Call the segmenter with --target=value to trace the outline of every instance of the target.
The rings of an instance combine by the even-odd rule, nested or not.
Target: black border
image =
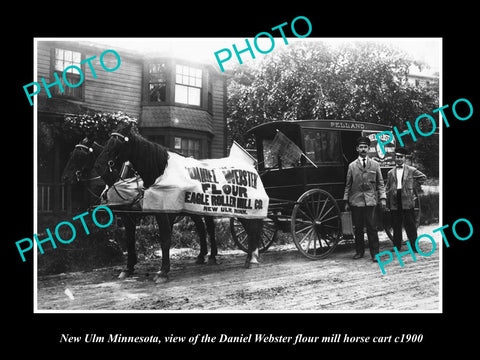
[[[79,346],[59,343],[60,334],[119,333],[126,335],[167,335],[171,333],[188,336],[198,333],[239,335],[249,333],[327,335],[346,332],[363,336],[415,333],[425,335],[422,344],[388,345],[388,351],[415,353],[456,346],[463,351],[475,344],[475,333],[469,326],[476,309],[475,257],[478,252],[478,215],[471,209],[477,198],[475,173],[475,144],[479,106],[478,96],[473,90],[477,82],[474,28],[473,6],[456,3],[449,11],[401,3],[390,5],[385,9],[370,7],[363,3],[350,7],[344,4],[337,9],[331,9],[320,3],[293,8],[291,4],[266,5],[267,13],[261,13],[257,7],[248,7],[243,4],[205,4],[197,11],[183,12],[178,9],[165,12],[159,7],[153,21],[147,4],[132,10],[116,5],[102,13],[97,9],[85,11],[90,6],[85,2],[76,13],[77,27],[59,32],[60,24],[68,12],[53,14],[45,9],[22,17],[23,31],[7,40],[9,59],[4,69],[8,74],[5,126],[2,145],[5,203],[7,214],[6,233],[3,249],[9,265],[4,268],[5,288],[1,295],[7,300],[4,317],[12,314],[7,326],[7,346],[18,351],[28,343],[40,351],[48,349],[47,356],[83,350],[92,354],[98,349],[119,352],[131,347],[141,352],[153,350],[156,357],[162,355],[162,349],[191,350],[197,354],[202,349],[225,356],[246,349],[278,350],[286,354],[300,349],[282,345],[205,345],[193,347],[188,345],[163,347],[144,345]],[[459,98],[467,98],[474,106],[474,116],[466,122],[451,121],[451,127],[444,131],[443,162],[444,224],[451,224],[458,218],[468,218],[475,227],[474,237],[464,242],[453,240],[449,249],[444,247],[443,286],[444,314],[160,314],[33,314],[33,262],[31,257],[21,264],[14,242],[33,233],[33,107],[28,107],[22,87],[33,79],[33,38],[47,36],[76,37],[117,37],[128,36],[179,37],[183,36],[250,37],[301,15],[308,17],[313,25],[312,37],[443,37],[443,104],[451,104]],[[306,351],[332,349],[339,355],[345,351],[368,350],[385,357],[387,345],[359,344],[304,345]],[[4,28],[4,34],[12,34],[12,29]],[[14,71],[6,70],[14,66]]]

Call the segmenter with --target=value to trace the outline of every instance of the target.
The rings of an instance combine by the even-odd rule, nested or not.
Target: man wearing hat
[[[414,211],[414,180],[421,184],[426,180],[426,176],[416,168],[405,164],[405,158],[407,151],[405,148],[401,147],[395,150],[396,163],[396,167],[391,169],[387,175],[387,182],[386,186],[387,198],[387,204],[392,217],[393,239],[393,243],[397,250],[401,250],[402,240],[402,222],[405,229],[412,250],[416,251],[415,244],[417,237],[417,230]]]
[[[359,155],[357,159],[350,163],[348,169],[344,194],[344,200],[346,201],[345,210],[348,211],[351,207],[353,224],[355,228],[354,234],[356,255],[352,258],[357,259],[364,257],[364,227],[366,227],[370,253],[373,261],[376,262],[375,255],[379,253],[379,241],[374,216],[378,198],[383,211],[386,205],[386,197],[384,183],[379,164],[375,161],[369,158],[367,154],[370,144],[370,139],[367,137],[359,137],[357,141],[356,149]]]

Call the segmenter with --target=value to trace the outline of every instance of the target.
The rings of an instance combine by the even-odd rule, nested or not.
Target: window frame
[[[187,61],[169,57],[154,57],[144,60],[143,65],[142,90],[142,106],[174,106],[179,107],[205,110],[211,114],[213,113],[213,80],[211,70],[206,66],[196,63],[192,63]],[[200,90],[200,105],[196,105],[179,102],[175,100],[176,92],[176,71],[177,65],[193,68],[201,71],[199,86],[194,87]],[[166,102],[150,101],[150,96],[149,85],[150,87],[149,66],[153,64],[163,63],[165,63],[166,93]],[[208,98],[211,93],[211,100]]]
[[[156,59],[158,60],[147,61],[145,68],[145,82],[146,86],[145,91],[146,103],[149,105],[164,105],[169,103],[169,83],[170,79],[169,72],[169,64],[167,60],[163,59]],[[150,69],[152,65],[162,65],[162,63],[164,67],[163,74],[164,79],[163,80],[165,88],[165,100],[155,101],[151,101],[150,84],[161,84],[163,81],[152,81],[153,74],[157,74],[159,75],[163,73],[159,71],[157,72],[151,72]]]
[[[203,101],[204,87],[204,75],[205,71],[200,67],[193,66],[182,62],[177,62],[173,68],[174,74],[173,89],[174,87],[173,101],[175,105],[188,106],[199,108],[203,108],[204,100]],[[187,102],[177,101],[178,91],[179,86],[185,87],[187,96]],[[189,102],[190,93],[190,89],[196,89],[199,91],[198,100],[199,100],[198,104]],[[196,71],[193,77],[190,73],[192,69]],[[182,69],[181,73],[178,73],[178,67],[181,67]],[[200,71],[200,77],[196,76],[197,71]],[[178,82],[179,76],[182,76],[181,82]],[[185,68],[188,68],[188,72],[185,74]],[[194,80],[194,84],[190,84],[192,80]],[[199,81],[199,86],[197,82],[197,81]]]
[[[84,86],[85,82],[85,65],[81,62],[85,59],[85,55],[81,50],[60,46],[55,46],[51,48],[50,69],[50,83],[54,82],[55,78],[54,74],[56,73],[62,85],[64,91],[60,92],[58,85],[54,86],[49,89],[53,97],[61,99],[66,99],[80,101],[85,101],[85,90]],[[63,76],[64,69],[70,65],[78,66],[82,70],[83,79],[82,84],[76,87],[71,87],[65,84]],[[72,62],[65,63],[65,53],[62,60],[64,66],[63,70],[57,70],[57,50],[60,50],[64,52],[78,53],[80,55],[80,59],[78,63],[73,61],[73,53],[72,56]],[[77,84],[82,76],[76,74],[74,75],[75,82],[68,80],[72,83]],[[67,79],[72,76],[67,74]]]
[[[172,147],[174,150],[182,154],[187,157],[192,157],[196,159],[202,159],[202,146],[203,142],[202,139],[188,136],[178,135],[174,135],[172,141],[173,146]],[[184,141],[187,141],[187,144],[194,143],[198,145],[198,148],[194,148],[192,152],[188,145],[186,151],[183,147]],[[177,147],[177,141],[179,141],[180,147]]]
[[[341,164],[342,160],[342,152],[341,135],[339,130],[331,129],[322,129],[306,127],[302,129],[302,138],[304,154],[313,162],[318,165],[322,165]],[[309,140],[313,141],[309,145],[306,138],[312,134],[315,136]],[[324,157],[326,153],[328,157],[334,157],[327,160]],[[316,138],[317,132],[320,136],[320,138]],[[334,141],[332,146],[331,141]],[[324,148],[323,145],[327,145]],[[302,161],[306,161],[303,158]],[[320,140],[320,143],[317,141]]]

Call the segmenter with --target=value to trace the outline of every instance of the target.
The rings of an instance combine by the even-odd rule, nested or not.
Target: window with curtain
[[[200,141],[199,139],[195,139],[183,137],[174,137],[174,149],[180,153],[186,156],[190,156],[199,159],[201,154],[200,153]]]
[[[166,72],[166,64],[162,62],[163,63],[152,63],[148,64],[148,98],[149,102],[158,103],[166,102],[167,73]]]
[[[309,159],[316,163],[324,163],[341,162],[341,157],[339,131],[308,129],[304,129],[304,135],[305,153],[309,158]]]

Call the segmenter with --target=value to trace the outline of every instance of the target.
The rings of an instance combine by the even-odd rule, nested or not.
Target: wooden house
[[[50,97],[43,87],[37,97],[38,137],[42,136],[42,144],[49,143],[48,148],[39,145],[37,153],[38,195],[38,213],[72,212],[72,193],[61,182],[61,174],[72,148],[63,141],[61,134],[49,134],[47,125],[63,121],[65,114],[82,114],[88,111],[123,112],[139,120],[139,128],[142,135],[171,149],[196,158],[218,158],[226,155],[226,77],[211,65],[172,57],[167,54],[161,56],[145,54],[129,50],[79,41],[62,40],[56,41],[37,39],[37,83],[53,84],[58,77],[60,84],[49,86]],[[111,48],[120,56],[121,64],[115,71],[104,71],[100,60],[104,61],[108,69],[116,59],[106,56],[101,60],[100,55]],[[74,67],[82,69],[83,78]],[[81,84],[72,88],[67,84]],[[62,73],[69,65],[71,70]]]

